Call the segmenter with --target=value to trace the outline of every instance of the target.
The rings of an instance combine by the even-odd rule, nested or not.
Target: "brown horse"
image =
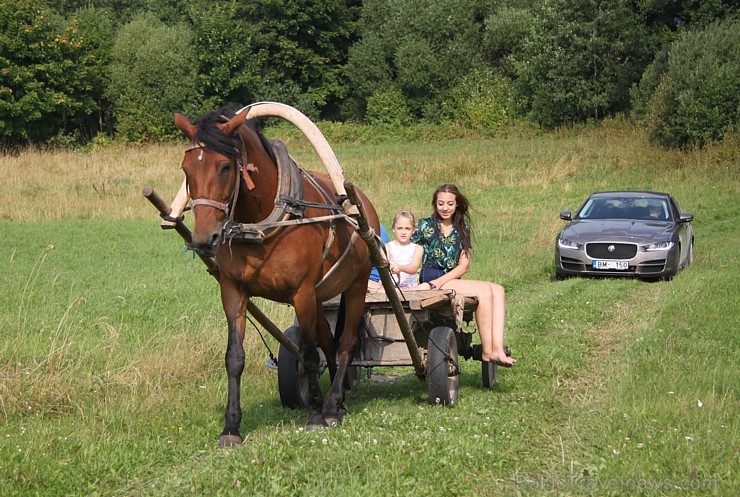
[[[364,318],[364,302],[371,265],[367,246],[358,236],[354,219],[344,215],[329,176],[305,171],[293,164],[281,142],[270,143],[256,131],[244,112],[234,115],[218,110],[205,115],[194,124],[181,114],[175,113],[175,124],[190,141],[182,163],[192,204],[194,226],[192,235],[193,249],[203,255],[215,255],[220,275],[221,298],[228,324],[228,343],[225,359],[228,378],[228,397],[225,415],[225,426],[219,440],[221,445],[228,446],[241,443],[240,428],[241,417],[240,384],[245,358],[243,343],[248,298],[257,296],[294,306],[300,333],[300,359],[308,376],[309,412],[307,428],[335,425],[344,415],[344,381],[358,338],[357,331]],[[322,302],[340,294],[344,303],[344,326],[337,325],[334,338],[323,313]],[[320,358],[317,345],[324,351],[332,382],[324,404],[319,383]],[[379,230],[377,214],[368,199],[359,193],[372,228]]]

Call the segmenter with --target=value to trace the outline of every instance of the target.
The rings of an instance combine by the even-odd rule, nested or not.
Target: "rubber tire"
[[[497,382],[497,365],[487,361],[481,361],[482,380],[482,384],[484,388],[489,389]]]
[[[429,400],[430,404],[454,405],[457,401],[459,388],[459,368],[455,376],[450,376],[451,368],[458,364],[458,353],[456,336],[452,329],[444,326],[433,328],[430,334],[427,355],[427,362],[428,372],[427,377]],[[452,361],[446,360],[447,355]]]
[[[300,408],[307,409],[309,404],[308,383],[307,379],[303,372],[303,368],[295,357],[282,344],[279,349],[278,362],[278,385],[281,402],[283,406],[291,409]],[[299,347],[300,345],[299,328],[295,325],[285,330],[284,335]]]

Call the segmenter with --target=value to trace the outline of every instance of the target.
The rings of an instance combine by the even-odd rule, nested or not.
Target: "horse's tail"
[[[335,328],[334,341],[335,347],[338,347],[340,339],[345,330],[346,299],[344,294],[341,294],[337,316],[337,320]],[[366,314],[364,312],[357,327],[357,329],[353,331],[356,333],[358,339],[356,343],[357,345],[361,336],[370,336],[371,334],[370,324]]]

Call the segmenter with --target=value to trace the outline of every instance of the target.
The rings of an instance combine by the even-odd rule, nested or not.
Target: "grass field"
[[[398,208],[428,215],[431,191],[442,182],[456,182],[474,204],[473,277],[501,282],[507,290],[507,341],[520,363],[500,374],[500,383],[490,391],[480,387],[479,363],[463,361],[459,404],[446,408],[426,404],[426,386],[407,369],[375,371],[397,378],[387,382],[365,380],[347,396],[348,416],[339,428],[304,433],[305,412],[281,408],[275,373],[264,366],[268,354],[255,329],[248,330],[243,388],[243,447],[229,450],[217,447],[226,396],[225,325],[216,284],[173,232],[160,231],[157,215],[140,193],[147,184],[171,200],[180,184],[181,145],[113,149],[87,153],[30,151],[15,157],[0,157],[0,438],[0,495],[82,496],[253,495],[257,496],[620,495],[738,495],[738,370],[740,207],[740,145],[737,135],[703,151],[667,151],[650,146],[641,132],[616,121],[600,127],[541,135],[520,133],[497,138],[467,138],[433,142],[332,143],[347,177],[369,194],[387,225]],[[553,240],[561,225],[558,212],[576,208],[589,192],[604,189],[644,189],[671,192],[695,219],[695,263],[671,282],[651,283],[625,279],[553,279]],[[289,307],[258,300],[258,305],[282,328],[293,322]],[[317,161],[301,140],[288,136],[289,151],[314,169]],[[277,343],[267,335],[268,346],[276,353]]]

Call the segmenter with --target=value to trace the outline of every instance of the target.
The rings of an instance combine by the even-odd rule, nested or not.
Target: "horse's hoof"
[[[344,416],[346,415],[347,411],[342,405],[334,412],[324,411],[323,417],[328,427],[335,427],[341,424]]]
[[[340,425],[342,421],[341,417],[333,417],[329,416],[324,418],[327,426],[332,428]]]
[[[306,433],[318,430],[322,430],[327,428],[329,427],[325,424],[319,424],[307,423],[304,430]]]
[[[219,436],[219,445],[222,447],[231,447],[240,445],[242,442],[242,438],[237,435],[228,434]]]
[[[320,414],[310,414],[306,424],[305,431],[309,432],[315,429],[320,429],[328,427],[328,426],[323,416],[319,413]]]

